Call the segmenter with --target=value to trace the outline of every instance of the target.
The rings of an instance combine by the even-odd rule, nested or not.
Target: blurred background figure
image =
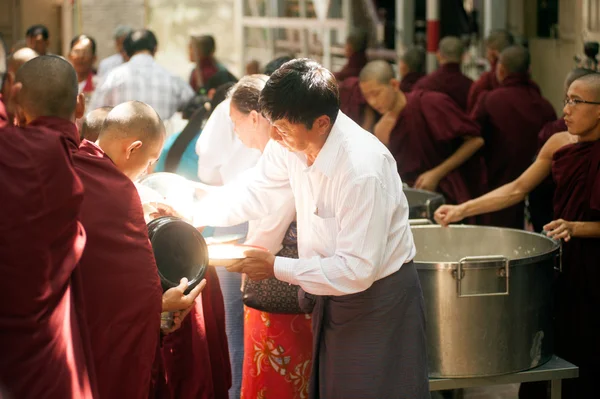
[[[113,37],[114,37],[116,53],[100,61],[97,74],[100,78],[104,77],[106,74],[116,67],[122,64],[127,58],[126,53],[123,48],[123,43],[128,34],[131,33],[132,29],[130,26],[120,25],[115,29]]]

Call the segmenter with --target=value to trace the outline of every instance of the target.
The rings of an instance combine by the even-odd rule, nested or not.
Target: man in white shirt
[[[97,76],[102,79],[113,69],[125,62],[123,55],[124,54],[123,43],[125,39],[132,30],[129,26],[119,25],[114,32],[115,47],[117,51],[116,53],[100,61],[97,72]]]
[[[261,218],[274,212],[287,201],[294,201],[297,212],[299,259],[276,257],[269,252],[257,250],[247,251],[247,258],[230,267],[230,271],[241,272],[256,280],[273,277],[301,287],[316,302],[313,314],[314,349],[310,393],[310,399],[429,398],[424,307],[421,286],[412,260],[416,252],[408,221],[408,205],[394,159],[385,146],[339,111],[338,87],[332,74],[313,60],[302,59],[289,62],[275,72],[262,91],[260,100],[262,113],[272,122],[271,139],[252,174],[204,198],[195,218],[196,225],[232,225]]]
[[[190,86],[180,78],[175,76],[157,64],[153,58],[158,46],[156,37],[150,30],[140,29],[129,34],[124,42],[124,48],[130,60],[126,63],[112,70],[97,89],[91,101],[89,109],[93,110],[105,106],[115,106],[128,101],[138,101],[146,103],[156,110],[163,121],[172,117],[180,107],[193,99],[194,93]]]

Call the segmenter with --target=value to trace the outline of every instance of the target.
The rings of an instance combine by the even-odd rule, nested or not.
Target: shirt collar
[[[319,152],[312,166],[312,170],[317,170],[326,176],[331,179],[334,173],[343,138],[340,124],[341,125],[346,117],[342,112],[338,112],[336,120],[328,136],[324,145]]]
[[[153,63],[154,59],[152,55],[143,53],[139,53],[141,54],[136,54],[131,57],[129,61],[129,63],[145,64]]]
[[[80,136],[76,125],[72,122],[62,118],[47,116],[42,116],[31,122],[28,126],[37,127],[43,127],[57,132],[67,139],[71,152],[76,151],[80,143]]]

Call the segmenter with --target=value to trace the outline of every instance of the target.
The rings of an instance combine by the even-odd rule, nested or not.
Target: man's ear
[[[133,142],[127,147],[126,154],[126,159],[130,159],[131,155],[132,157],[133,152],[141,148],[143,144],[140,140],[137,140]]]
[[[400,81],[394,78],[390,80],[390,86],[395,90],[400,90]]]
[[[75,110],[75,118],[76,120],[82,118],[85,114],[86,109],[85,102],[85,97],[83,93],[80,93],[77,97],[77,102]]]
[[[319,135],[323,135],[327,133],[327,132],[331,126],[331,119],[326,115],[320,115],[315,121],[313,125],[313,129],[315,126],[319,131]]]

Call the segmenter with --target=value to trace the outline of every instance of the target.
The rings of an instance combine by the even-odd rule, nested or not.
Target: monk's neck
[[[584,135],[579,135],[576,137],[576,141],[581,143],[586,142],[593,142],[600,141],[600,128],[597,128]]]
[[[401,91],[397,91],[396,94],[396,99],[393,106],[392,107],[387,113],[388,115],[398,117],[402,111],[403,111],[406,106],[407,102],[407,99],[405,93]]]

